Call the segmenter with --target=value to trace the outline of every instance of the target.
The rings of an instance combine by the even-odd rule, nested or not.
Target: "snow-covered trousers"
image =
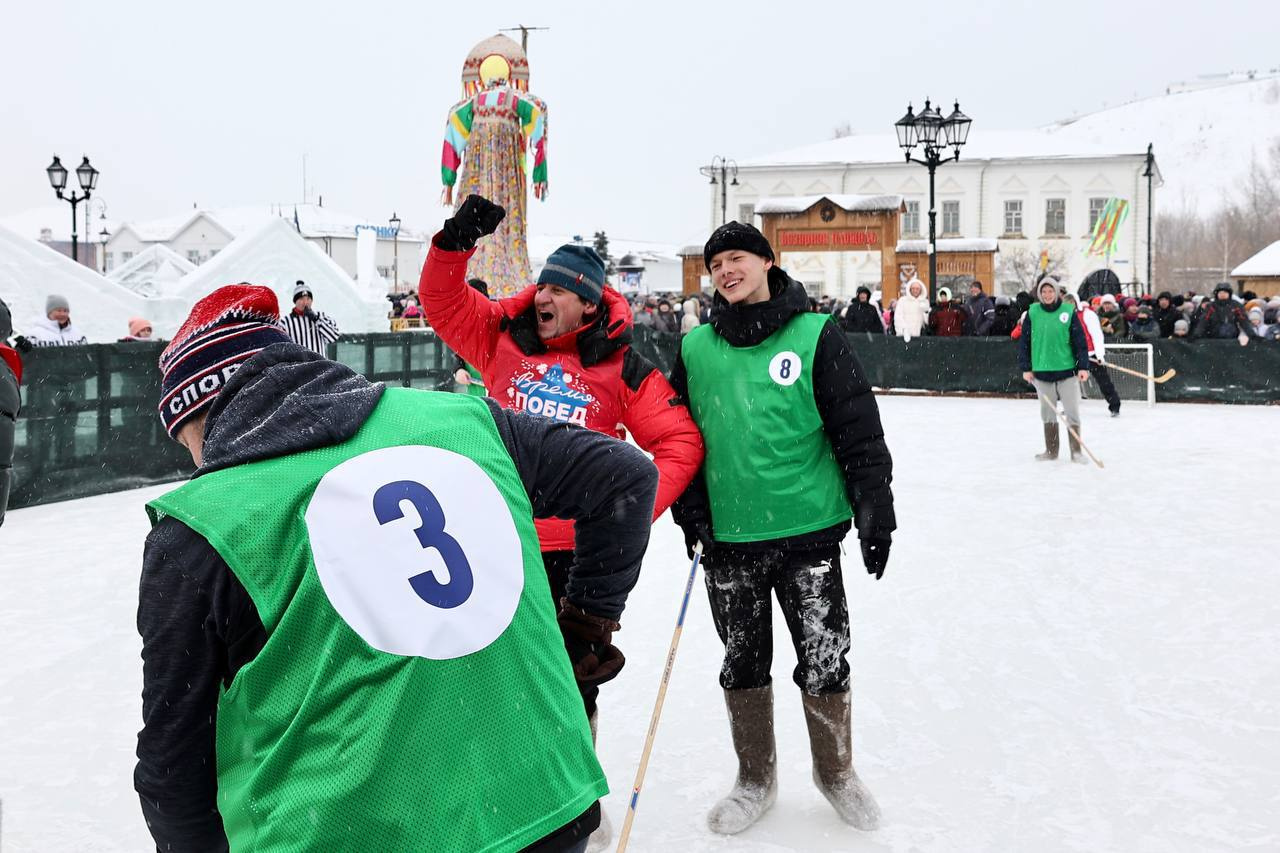
[[[1068,422],[1075,427],[1080,427],[1080,385],[1077,377],[1073,375],[1065,379],[1054,382],[1033,378],[1033,383],[1043,401],[1038,409],[1044,423],[1057,423],[1056,405],[1060,401]]]
[[[726,649],[719,682],[725,690],[757,688],[770,684],[773,653],[772,608],[771,593],[777,596],[798,660],[792,677],[803,692],[814,695],[843,692],[849,689],[850,668],[846,658],[850,650],[849,618],[838,557],[820,560],[802,552],[771,550],[757,553],[717,551],[705,573],[714,626]]]

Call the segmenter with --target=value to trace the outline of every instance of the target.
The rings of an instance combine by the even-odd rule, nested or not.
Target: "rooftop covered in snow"
[[[232,238],[255,231],[274,220],[282,220],[293,226],[296,212],[296,230],[304,237],[337,237],[354,238],[358,228],[389,229],[388,224],[341,212],[315,204],[297,204],[293,205],[254,205],[209,209],[195,209],[163,218],[123,222],[120,227],[129,229],[143,242],[165,242],[174,238],[200,217],[204,217],[226,232]],[[428,236],[423,232],[402,227],[398,238],[405,242],[424,242]],[[391,239],[389,234],[379,234],[384,239]]]
[[[1231,277],[1280,277],[1280,240],[1271,244],[1236,267],[1231,273]]]
[[[755,207],[756,214],[795,214],[805,212],[824,199],[848,212],[898,211],[902,209],[903,199],[902,195],[829,194],[804,196],[774,197],[762,199]]]
[[[994,238],[940,238],[936,242],[937,253],[980,252],[991,252],[998,251],[998,240]],[[899,240],[895,252],[900,253],[927,253],[928,241],[923,239]]]

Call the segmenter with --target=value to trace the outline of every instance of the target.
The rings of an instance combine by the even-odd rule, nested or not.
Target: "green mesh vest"
[[[172,514],[209,541],[249,592],[268,635],[265,646],[220,696],[216,729],[218,804],[232,850],[516,851],[573,820],[607,791],[555,617],[528,499],[485,402],[469,396],[390,388],[355,437],[338,445],[231,468],[197,478],[148,505],[153,521]]]
[[[1042,303],[1037,302],[1028,308],[1031,325],[1031,347],[1032,371],[1039,372],[1073,371],[1076,367],[1076,360],[1071,347],[1070,324],[1075,310],[1064,301],[1052,312],[1045,309]]]
[[[682,341],[682,356],[687,372],[691,412],[704,437],[706,451],[704,473],[709,495],[714,537],[719,542],[757,542],[816,531],[850,519],[853,515],[847,496],[844,478],[836,461],[814,400],[812,369],[819,335],[830,316],[800,313],[759,345],[734,348],[707,325],[696,327]]]

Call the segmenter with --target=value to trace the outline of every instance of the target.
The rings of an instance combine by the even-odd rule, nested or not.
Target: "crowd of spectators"
[[[1237,296],[1229,284],[1219,284],[1211,295],[1162,293],[1138,296],[1094,295],[1087,304],[1097,314],[1107,343],[1145,343],[1164,338],[1280,341],[1280,295],[1264,299],[1249,291]],[[938,288],[937,303],[931,306],[927,289],[917,277],[905,282],[900,296],[882,307],[878,294],[859,286],[855,299],[847,303],[825,296],[813,301],[813,311],[832,314],[845,332],[898,335],[906,340],[925,335],[943,337],[1014,337],[1022,316],[1035,299],[1030,292],[992,298],[976,280],[969,284],[967,298],[955,299],[949,287]]]

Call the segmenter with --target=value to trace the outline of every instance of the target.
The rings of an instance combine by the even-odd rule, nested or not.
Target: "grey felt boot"
[[[875,830],[879,825],[880,810],[870,792],[858,777],[852,766],[851,743],[851,711],[850,692],[815,696],[802,693],[802,700],[809,732],[813,764],[813,777],[816,785],[844,821],[861,830]]]
[[[759,820],[776,801],[776,756],[773,721],[773,697],[771,685],[765,687],[724,691],[733,741],[739,764],[735,787],[710,810],[707,820],[709,828],[716,833],[728,835],[740,833]]]

